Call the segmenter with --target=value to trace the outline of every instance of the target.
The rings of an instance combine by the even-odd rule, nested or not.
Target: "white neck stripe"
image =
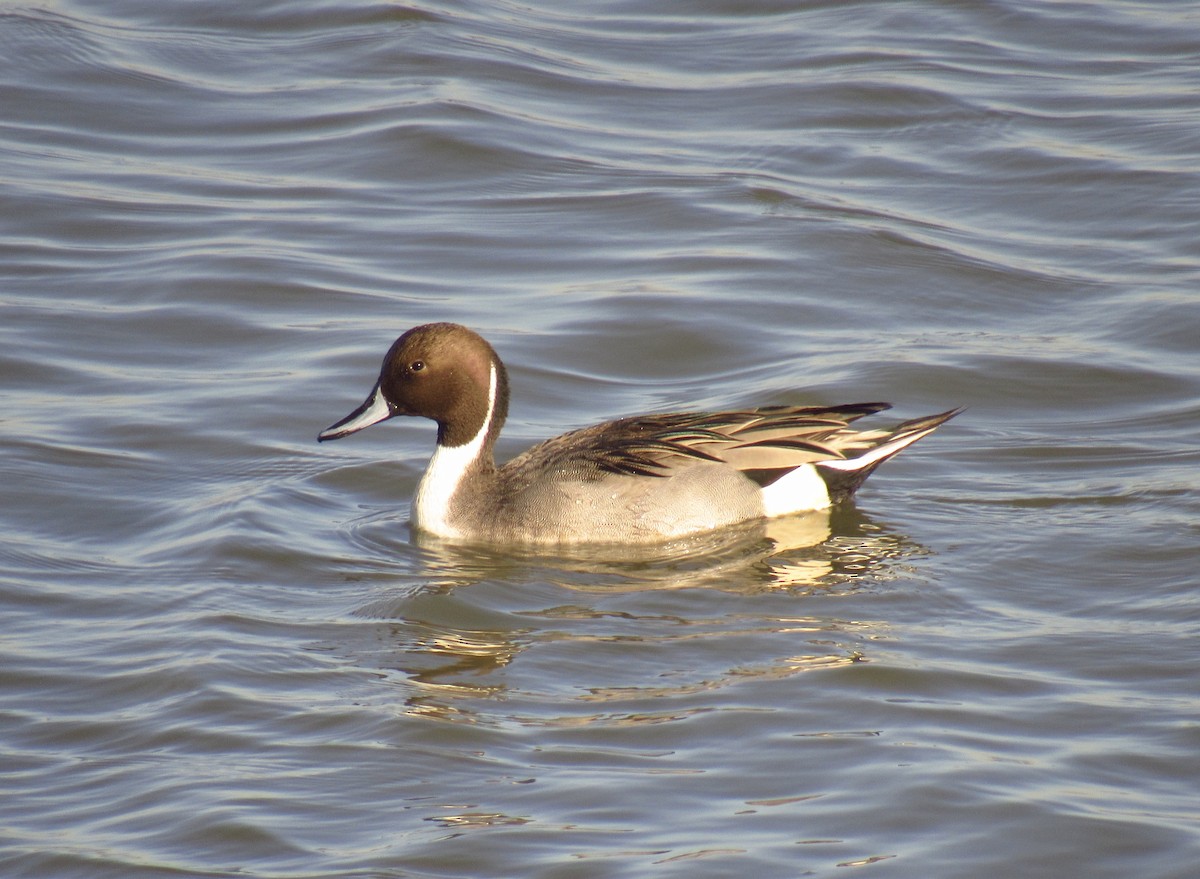
[[[481,454],[492,424],[496,401],[498,378],[495,364],[491,364],[487,413],[483,423],[476,435],[466,444],[458,446],[437,445],[415,495],[412,510],[412,518],[417,527],[424,531],[445,537],[460,536],[460,531],[450,523],[450,506],[467,472]]]

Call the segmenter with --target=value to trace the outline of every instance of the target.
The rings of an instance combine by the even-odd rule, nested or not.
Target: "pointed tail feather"
[[[942,413],[910,420],[899,425],[877,445],[858,456],[816,462],[816,469],[826,482],[832,502],[836,503],[851,496],[880,464],[930,433],[964,410],[960,407]]]

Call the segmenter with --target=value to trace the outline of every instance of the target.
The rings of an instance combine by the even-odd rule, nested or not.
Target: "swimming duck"
[[[824,509],[851,496],[879,464],[928,434],[962,410],[958,409],[907,421],[892,428],[860,431],[849,427],[853,421],[891,407],[880,402],[827,406],[772,406],[732,411],[637,415],[578,429],[539,443],[502,466],[495,466],[493,450],[508,413],[509,387],[505,366],[490,344],[471,329],[452,323],[433,323],[412,328],[397,339],[385,356],[378,381],[363,405],[319,434],[318,441],[336,440],[397,415],[423,416],[437,422],[437,445],[412,503],[411,519],[417,530],[453,540],[490,543],[575,544],[595,543],[644,544],[673,539],[750,520]]]

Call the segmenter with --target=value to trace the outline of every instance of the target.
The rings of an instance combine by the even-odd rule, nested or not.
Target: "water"
[[[0,872],[7,877],[887,876],[1192,877],[1200,854],[1197,549],[1200,14],[1179,3],[667,3],[153,4],[103,0],[6,7],[0,15],[0,380],[0,526]],[[749,528],[622,558],[471,550],[410,539],[407,506],[434,440],[431,424],[397,421],[319,448],[314,435],[362,400],[392,338],[425,320],[461,320],[489,337],[511,368],[515,400],[503,454],[570,427],[644,410],[892,399],[897,420],[966,404],[967,412],[875,474],[853,505],[764,534]]]

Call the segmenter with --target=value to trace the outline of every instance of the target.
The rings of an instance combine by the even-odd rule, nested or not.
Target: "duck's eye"
[[[425,363],[420,360],[416,360],[411,363],[409,368],[411,372],[419,372],[425,369]]]

